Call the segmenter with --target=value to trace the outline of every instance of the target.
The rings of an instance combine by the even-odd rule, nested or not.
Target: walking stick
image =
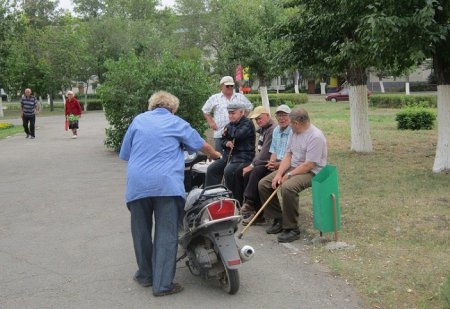
[[[246,231],[253,223],[257,218],[259,215],[269,203],[276,194],[281,187],[281,185],[275,189],[266,201],[258,211],[253,218],[248,224],[242,231],[239,235],[238,238],[241,239],[243,235]]]
[[[226,167],[227,163],[228,164],[232,154],[234,147],[234,145],[235,139],[232,140],[233,146],[233,148],[231,148],[229,153],[227,159],[225,167]],[[222,186],[224,183],[224,172],[222,178],[221,182]]]

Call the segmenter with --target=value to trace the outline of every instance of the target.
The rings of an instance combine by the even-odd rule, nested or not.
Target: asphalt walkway
[[[36,140],[26,139],[24,133],[0,141],[0,308],[156,308],[162,306],[166,308],[363,308],[362,302],[351,286],[329,274],[325,268],[309,259],[306,253],[306,241],[302,240],[285,245],[277,244],[275,236],[265,234],[262,226],[251,229],[241,242],[256,247],[255,258],[240,268],[241,287],[237,295],[231,296],[224,293],[215,281],[205,281],[191,275],[183,262],[178,265],[176,280],[186,287],[181,294],[154,299],[150,289],[138,286],[131,278],[136,269],[129,225],[129,214],[124,202],[126,164],[117,158],[117,154],[106,149],[103,144],[106,121],[102,112],[91,112],[82,116],[78,140],[71,139],[69,132],[64,131],[63,116],[37,117]]]

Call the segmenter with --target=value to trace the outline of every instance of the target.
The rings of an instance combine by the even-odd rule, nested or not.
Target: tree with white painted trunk
[[[372,4],[368,9],[368,13],[363,22],[362,32],[368,37],[366,43],[376,50],[384,64],[394,70],[405,73],[407,69],[429,58],[433,59],[433,66],[438,86],[437,97],[437,124],[438,136],[435,159],[432,170],[437,173],[450,170],[450,27],[450,0],[436,0],[432,1],[422,0],[418,1],[400,0],[398,1],[382,1]],[[414,38],[410,34],[414,32]]]
[[[367,68],[372,67],[379,67],[371,49],[364,44],[359,32],[359,24],[366,11],[367,1],[346,1],[294,0],[290,2],[291,10],[296,10],[296,14],[291,14],[287,23],[283,28],[285,35],[294,43],[287,56],[293,61],[292,65],[302,68],[306,68],[313,72],[327,72],[331,75],[345,75],[350,87],[351,150],[364,153],[373,151],[368,116],[367,79]]]

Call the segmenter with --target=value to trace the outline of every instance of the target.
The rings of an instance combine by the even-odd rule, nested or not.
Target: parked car
[[[339,101],[348,101],[349,99],[349,88],[343,88],[343,89],[337,92],[332,93],[328,93],[326,97],[325,98],[326,101],[336,102]],[[369,96],[373,93],[369,90],[367,90],[368,92],[368,96]]]

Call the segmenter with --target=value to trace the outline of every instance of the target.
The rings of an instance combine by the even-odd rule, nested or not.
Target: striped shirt
[[[281,131],[279,126],[275,126],[277,127],[273,130],[272,137],[272,141],[269,152],[276,155],[277,160],[282,160],[284,157],[286,151],[287,145],[289,138],[292,134],[292,130],[290,126],[289,126],[282,131]]]
[[[245,110],[251,111],[253,108],[252,104],[243,94],[239,93],[234,93],[229,101],[222,92],[211,96],[206,102],[202,108],[203,113],[209,114],[213,113],[215,115],[213,117],[218,129],[214,131],[214,138],[221,138],[224,128],[229,122],[228,112],[227,108],[228,104],[235,103],[244,106]]]
[[[26,97],[24,94],[21,99],[21,105],[23,112],[24,115],[27,116],[31,116],[35,115],[35,110],[37,105],[37,101],[36,97],[32,96]]]

